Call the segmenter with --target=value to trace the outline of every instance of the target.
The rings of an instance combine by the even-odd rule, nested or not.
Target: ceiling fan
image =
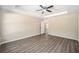
[[[48,6],[38,5],[42,8],[41,9],[36,11],[42,11],[42,15],[43,14],[47,11],[48,12],[53,12],[50,10],[49,9],[55,6],[51,5],[47,7]]]

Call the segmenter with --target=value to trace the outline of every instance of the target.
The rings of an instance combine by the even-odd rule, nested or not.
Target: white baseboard
[[[41,35],[39,34],[33,34],[35,35],[31,35],[27,36],[14,39],[5,41],[0,43],[1,46],[2,44],[11,42],[19,40],[26,38],[33,37],[31,36]]]
[[[70,35],[73,36],[71,37],[67,35],[67,36],[63,34],[58,34],[54,33],[56,34],[47,33],[50,35],[57,36],[70,39],[75,40],[79,40],[77,38],[73,37],[74,35]]]
[[[21,37],[9,40],[4,41],[0,43],[0,45],[6,43],[14,41],[23,39],[24,38],[33,37],[31,36],[41,35],[39,34],[35,34],[33,35],[25,36],[21,36]],[[62,37],[74,40],[78,40],[79,43],[79,40],[75,38],[62,35],[54,34],[49,33],[47,34],[52,35]]]

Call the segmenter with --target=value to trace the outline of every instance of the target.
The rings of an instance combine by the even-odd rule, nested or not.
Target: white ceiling
[[[5,7],[5,5],[1,7],[4,9],[8,9],[9,10],[15,11],[19,12],[17,11],[30,14],[37,16],[41,16],[39,17],[46,16],[52,14],[58,13],[63,11],[74,12],[79,12],[79,5],[54,5],[54,7],[49,9],[53,11],[51,13],[47,12],[46,11],[43,15],[41,12],[43,11],[35,11],[40,9],[42,8],[38,5],[6,5]],[[47,4],[46,6],[48,6]]]

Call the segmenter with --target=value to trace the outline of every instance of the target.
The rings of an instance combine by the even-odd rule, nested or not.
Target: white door
[[[41,23],[41,34],[45,33],[45,25],[43,21]]]

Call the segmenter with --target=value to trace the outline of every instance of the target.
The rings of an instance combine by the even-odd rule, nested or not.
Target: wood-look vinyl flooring
[[[12,42],[7,43],[0,46],[0,53],[79,53],[79,43],[75,40],[68,39],[60,37],[48,35],[47,37],[44,33],[43,35],[39,35],[27,38],[26,38]]]

